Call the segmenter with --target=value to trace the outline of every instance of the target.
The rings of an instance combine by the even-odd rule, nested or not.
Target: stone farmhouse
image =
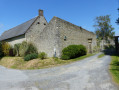
[[[81,27],[75,25],[71,23],[59,18],[54,16],[49,23],[46,20],[43,14],[43,10],[39,10],[39,15],[36,17],[26,22],[8,30],[3,33],[0,37],[0,41],[5,41],[12,45],[13,46],[14,44],[21,43],[23,41],[32,42],[37,48],[39,52],[46,52],[49,57],[53,57],[53,55],[57,55],[55,56],[60,57],[62,52],[62,49],[68,46],[68,45],[77,44],[81,44],[87,47],[88,53],[93,52],[94,47],[98,46],[97,45],[96,40],[96,35],[92,32],[86,30]]]

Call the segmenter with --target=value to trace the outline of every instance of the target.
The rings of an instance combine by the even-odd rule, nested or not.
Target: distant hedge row
[[[70,45],[62,50],[62,54],[61,59],[66,60],[75,58],[81,56],[86,55],[87,51],[85,46],[81,45]]]

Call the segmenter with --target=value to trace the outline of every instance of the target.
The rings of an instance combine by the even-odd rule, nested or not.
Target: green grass
[[[119,56],[118,56],[114,55],[116,56],[111,56],[112,60],[110,66],[110,71],[112,75],[114,81],[119,84]]]
[[[105,54],[101,54],[97,57],[100,58],[101,58],[105,56]]]
[[[67,60],[63,60],[56,58],[54,58],[58,65],[59,64],[69,64],[69,63],[77,61],[82,60],[88,57],[95,55],[96,54],[86,54],[88,55],[81,56],[77,58]]]
[[[69,59],[72,61],[78,61],[86,58],[92,56],[96,54],[88,54],[74,59]]]
[[[74,59],[66,60],[62,60],[58,58],[52,58],[42,59],[44,60],[39,59],[39,58],[28,61],[23,61],[25,60],[21,57],[3,57],[0,61],[0,65],[2,65],[8,68],[19,69],[39,69],[53,67],[57,66],[62,65],[68,64],[76,61],[82,60],[86,58],[95,55],[93,54],[88,54]]]

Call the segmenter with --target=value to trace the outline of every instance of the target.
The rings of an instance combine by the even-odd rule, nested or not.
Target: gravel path
[[[36,70],[20,70],[8,69],[4,67],[0,66],[0,90],[119,90],[118,86],[117,86],[113,83],[109,74],[108,69],[110,61],[110,56],[105,56],[99,59],[96,57],[100,54],[97,54],[95,55],[80,61],[75,62],[71,64],[66,65],[52,68]]]

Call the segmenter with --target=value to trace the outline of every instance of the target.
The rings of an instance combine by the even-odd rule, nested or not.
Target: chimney
[[[43,10],[39,9],[39,16],[43,16]]]

